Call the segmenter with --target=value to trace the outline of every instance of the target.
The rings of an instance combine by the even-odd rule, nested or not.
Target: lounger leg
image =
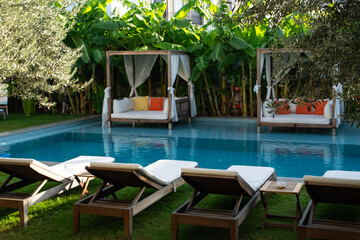
[[[168,123],[168,130],[172,130],[172,123]]]
[[[306,229],[303,227],[298,227],[298,240],[306,240]]]
[[[73,214],[74,228],[74,232],[77,232],[75,233],[79,232],[80,218],[80,214],[77,206],[75,205],[74,204],[73,210]]]
[[[132,234],[133,222],[133,214],[132,210],[127,211],[129,212],[124,213],[124,219],[123,217],[124,225],[125,235],[127,239],[130,239]]]
[[[230,240],[238,240],[238,225],[236,221],[235,220],[232,224],[231,222],[230,229]]]
[[[178,229],[179,223],[178,225],[177,217],[174,215],[172,215],[171,218],[171,238],[172,240],[176,240],[177,238],[178,233]]]
[[[22,227],[26,227],[27,226],[28,216],[28,208],[27,204],[23,202],[24,203],[20,203],[19,210],[20,222]]]

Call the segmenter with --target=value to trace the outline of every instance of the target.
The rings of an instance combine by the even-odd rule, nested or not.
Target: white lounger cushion
[[[169,116],[162,111],[129,111],[127,112],[119,113],[115,113],[111,114],[111,118],[126,119],[140,119],[159,120],[167,120]]]
[[[50,167],[51,170],[55,171],[64,175],[68,177],[70,177],[77,174],[86,173],[85,167],[90,165],[91,162],[95,162],[110,163],[115,161],[116,160],[112,157],[108,157],[90,156],[80,156],[75,158],[55,165]]]
[[[193,168],[197,166],[197,162],[190,161],[170,160],[159,160],[143,168],[140,164],[122,163],[91,163],[90,166],[94,168],[98,168],[126,170],[136,171],[138,173],[156,183],[165,186],[177,179],[181,176],[181,168]]]
[[[279,115],[275,115],[275,117],[263,117],[261,122],[278,123],[285,123],[304,124],[330,124],[330,119],[327,119],[322,115],[302,114],[283,114]]]
[[[250,187],[255,191],[257,191],[269,178],[275,171],[275,169],[271,167],[248,166],[237,165],[233,165],[226,170],[231,171],[235,171],[241,178],[245,180]]]
[[[192,161],[170,160],[159,160],[147,166],[148,167],[142,168],[148,173],[157,178],[161,181],[163,182],[162,185],[166,185],[171,182],[175,180],[181,176],[181,169],[184,168],[194,168],[199,164],[196,162]]]
[[[332,178],[347,179],[360,180],[360,172],[358,171],[345,171],[335,170],[331,170],[324,173],[323,177]]]

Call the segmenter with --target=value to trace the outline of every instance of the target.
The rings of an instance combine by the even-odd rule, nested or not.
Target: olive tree
[[[55,104],[47,97],[54,92],[60,92],[66,87],[71,85],[75,86],[77,81],[72,78],[76,70],[73,67],[80,55],[80,49],[72,49],[66,46],[63,42],[66,37],[69,27],[66,20],[66,15],[72,13],[65,11],[65,7],[72,3],[64,0],[61,3],[49,0],[0,0],[0,82],[9,83],[9,94],[23,99],[33,99],[38,101],[41,105],[49,107]]]

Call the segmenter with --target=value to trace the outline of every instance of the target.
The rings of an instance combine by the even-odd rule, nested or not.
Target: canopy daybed
[[[182,118],[188,118],[190,123],[191,118],[197,115],[196,105],[193,85],[190,79],[190,58],[185,52],[177,51],[169,51],[159,50],[157,51],[106,51],[107,73],[107,87],[105,91],[103,110],[103,128],[106,124],[110,127],[112,121],[128,122],[132,122],[134,127],[136,123],[142,122],[151,123],[167,123],[169,128],[172,129],[172,122],[176,122]],[[124,99],[128,103],[116,108],[121,110],[114,111],[114,104],[119,104],[113,101],[111,91],[111,65],[110,56],[124,56],[124,63],[127,76],[131,89],[129,97],[138,97],[136,89],[147,80],[155,63],[156,59],[160,56],[167,62],[167,98],[164,99],[163,107],[157,111],[151,111],[134,109],[134,99]],[[188,83],[188,97],[182,98],[175,98],[174,88],[172,88],[178,75]]]
[[[326,112],[323,110],[323,115],[319,114],[296,114],[294,108],[302,104],[295,105],[294,107],[290,106],[291,109],[289,114],[275,114],[268,111],[268,102],[276,99],[275,92],[275,86],[280,82],[281,78],[279,75],[273,77],[273,54],[280,53],[286,57],[281,61],[289,61],[289,56],[292,54],[297,54],[304,53],[304,51],[300,49],[278,49],[276,52],[270,49],[257,49],[257,83],[254,88],[254,91],[257,95],[257,120],[258,132],[260,132],[262,126],[277,127],[308,128],[328,128],[333,129],[333,134],[335,134],[336,128],[339,128],[341,122],[342,102],[340,98],[336,97],[337,93],[342,93],[342,88],[341,84],[332,87],[332,98],[327,100],[328,107],[325,104]],[[265,63],[265,68],[267,87],[266,101],[263,102],[261,98],[261,79]],[[284,99],[280,99],[277,101],[287,101]]]

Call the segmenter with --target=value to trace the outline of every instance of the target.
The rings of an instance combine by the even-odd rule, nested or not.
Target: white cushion
[[[163,181],[163,185],[167,185],[169,183],[177,179],[181,176],[181,169],[184,168],[194,168],[198,165],[197,162],[192,161],[170,160],[159,160],[144,168],[148,173],[146,174],[151,174],[160,180]]]
[[[113,102],[113,113],[120,113],[129,111],[130,108],[129,103],[130,103],[128,98],[124,98],[123,100],[118,100],[114,99]]]
[[[324,109],[324,118],[328,119],[332,119],[332,104],[330,100],[325,106]]]
[[[115,161],[116,160],[112,157],[108,157],[90,156],[80,156],[75,158],[55,165],[49,168],[53,170],[53,171],[60,172],[64,175],[67,176],[72,176],[76,174],[79,174],[87,172],[85,169],[86,166],[90,166],[90,163],[93,162],[110,163]]]
[[[303,114],[282,114],[280,115],[275,115],[275,117],[264,117],[262,118],[262,122],[279,123],[285,123],[304,124],[330,124],[330,119],[326,119],[325,117],[321,115]]]
[[[240,177],[245,180],[254,191],[256,191],[268,180],[270,176],[274,174],[275,170],[274,168],[270,167],[249,166],[235,165],[233,165],[226,170],[230,171],[234,171],[237,172]]]
[[[111,114],[111,118],[126,119],[140,119],[159,120],[164,120],[168,119],[168,115],[163,113],[163,111],[129,111],[127,112],[119,113],[115,113]]]
[[[193,168],[197,166],[197,162],[190,161],[170,160],[159,160],[143,168],[140,164],[121,163],[123,164],[117,163],[91,163],[91,167],[103,169],[135,170],[136,172],[149,179],[161,185],[167,185],[177,179],[181,176],[181,168]]]
[[[333,178],[350,179],[356,180],[360,180],[360,172],[358,171],[347,171],[335,170],[331,170],[324,173],[323,177]]]
[[[130,111],[134,109],[134,105],[135,105],[133,98],[124,98],[128,100],[128,111]]]
[[[168,98],[164,98],[163,113],[167,115],[168,115]]]
[[[290,102],[289,105],[291,114],[292,113],[296,113],[296,106],[297,108],[296,99],[294,102]]]
[[[269,100],[264,101],[263,106],[263,110],[262,108],[263,114],[263,116],[266,117],[273,117],[273,113],[270,112],[274,109],[270,107],[269,108],[268,104],[271,104],[273,100],[271,99],[267,99]]]

